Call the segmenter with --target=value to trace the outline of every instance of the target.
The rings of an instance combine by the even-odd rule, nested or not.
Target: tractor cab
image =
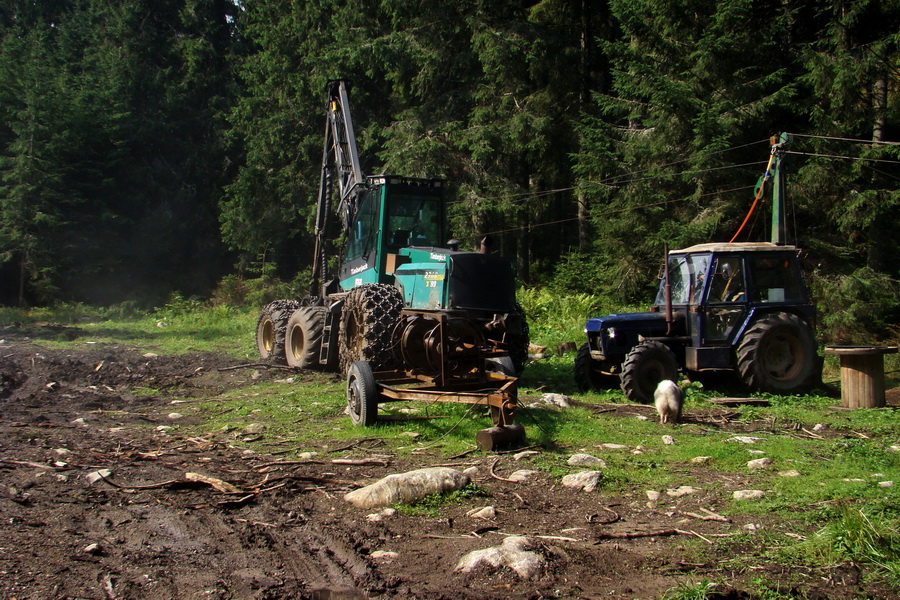
[[[799,268],[798,249],[792,246],[779,246],[769,243],[711,243],[669,252],[666,276],[662,280],[652,310],[664,313],[668,290],[674,321],[673,325],[681,335],[691,338],[686,363],[699,368],[730,368],[730,359],[724,355],[717,360],[713,358],[718,352],[714,350],[700,351],[696,349],[710,347],[723,347],[725,353],[743,333],[747,323],[763,313],[786,309],[809,321],[813,320],[814,312]],[[697,352],[706,353],[706,360]]]

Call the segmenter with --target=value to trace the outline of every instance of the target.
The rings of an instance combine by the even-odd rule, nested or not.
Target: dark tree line
[[[598,292],[624,302],[646,298],[665,241],[672,247],[731,237],[746,214],[775,133],[794,132],[788,182],[792,239],[809,250],[810,272],[822,303],[857,301],[884,327],[897,321],[898,246],[892,237],[899,224],[900,126],[900,2],[896,0],[540,0],[196,0],[48,1],[1,0],[0,15],[0,279],[5,303],[74,299],[111,304],[129,298],[156,299],[172,290],[206,295],[223,274],[236,271],[249,277],[262,261],[288,277],[307,268],[311,254],[310,225],[321,157],[324,83],[335,76],[352,80],[351,100],[365,172],[447,177],[453,188],[453,235],[470,244],[492,232],[497,250],[516,260],[522,281],[566,290]],[[767,219],[759,217],[742,239],[767,239]]]

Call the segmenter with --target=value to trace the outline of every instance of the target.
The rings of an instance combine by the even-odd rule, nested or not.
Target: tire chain
[[[369,361],[374,371],[393,368],[395,362],[391,346],[391,334],[403,307],[402,297],[396,288],[383,284],[373,284],[358,288],[360,292],[351,291],[343,310],[348,311],[357,319],[357,326],[362,329],[362,342],[358,356],[354,356],[342,324],[340,339],[340,362],[342,372],[346,373],[353,362],[359,360]]]
[[[274,342],[272,355],[268,358],[269,362],[276,364],[286,364],[285,346],[286,326],[291,314],[301,306],[300,301],[285,299],[280,299],[271,302],[265,306],[261,313],[258,323],[257,330],[262,320],[269,316],[273,323],[274,333]]]

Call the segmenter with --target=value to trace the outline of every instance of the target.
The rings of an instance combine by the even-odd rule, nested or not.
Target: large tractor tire
[[[521,306],[516,302],[515,311],[507,316],[507,326],[499,328],[486,332],[486,337],[508,352],[515,369],[515,374],[521,374],[529,358],[530,334],[526,316]]]
[[[612,387],[617,378],[613,375],[609,375],[599,372],[596,368],[601,364],[591,357],[589,344],[585,343],[579,348],[575,358],[574,371],[574,380],[579,390],[583,392],[608,389]]]
[[[810,326],[799,317],[791,313],[772,313],[759,319],[745,332],[737,348],[737,361],[742,380],[751,390],[779,394],[801,393],[809,389],[817,380],[818,370],[817,344]]]
[[[319,367],[319,357],[324,329],[324,320],[326,308],[309,306],[300,308],[293,312],[287,322],[285,336],[285,352],[287,364],[292,367],[307,369]]]
[[[365,361],[369,363],[372,370],[377,371],[393,368],[394,360],[391,345],[392,329],[399,320],[403,305],[403,297],[399,290],[390,285],[380,284],[366,284],[350,290],[343,305],[339,338],[339,359],[342,372],[347,373],[354,362]]]
[[[285,345],[285,334],[288,320],[291,314],[301,306],[299,302],[292,300],[275,300],[264,307],[257,322],[256,335],[257,350],[262,360],[279,364],[286,364]]]
[[[625,359],[620,377],[620,387],[626,397],[632,401],[642,403],[649,403],[653,401],[655,390],[660,381],[668,379],[677,382],[678,370],[678,365],[676,357],[669,347],[659,341],[643,341],[634,346]]]

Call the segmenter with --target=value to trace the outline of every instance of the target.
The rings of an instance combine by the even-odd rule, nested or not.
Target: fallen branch
[[[372,458],[366,458],[362,459],[333,459],[331,464],[344,465],[357,466],[372,465],[387,466],[388,462],[382,459]]]
[[[678,535],[690,535],[699,537],[709,543],[713,543],[696,532],[677,529],[668,529],[663,530],[640,532],[602,533],[597,535],[597,540],[614,539],[635,539],[649,537],[660,537]]]
[[[501,481],[510,482],[517,482],[516,480],[499,476],[495,472],[495,468],[497,464],[501,459],[501,457],[497,457],[490,466],[489,473],[493,478]]]
[[[620,520],[620,515],[614,511],[610,509],[605,507],[600,507],[604,510],[613,514],[614,515],[611,520],[603,521],[596,521],[593,519],[599,515],[595,514],[591,514],[586,516],[586,522],[591,524],[595,524],[606,525],[614,523]]]
[[[294,367],[264,363],[248,363],[246,364],[236,365],[225,367],[221,367],[217,369],[219,372],[246,368],[256,368],[277,369],[295,371]]]
[[[707,514],[703,515],[691,512],[683,511],[682,510],[682,514],[691,517],[705,521],[715,521],[728,523],[732,522],[728,518],[703,508],[700,508],[700,510]]]

